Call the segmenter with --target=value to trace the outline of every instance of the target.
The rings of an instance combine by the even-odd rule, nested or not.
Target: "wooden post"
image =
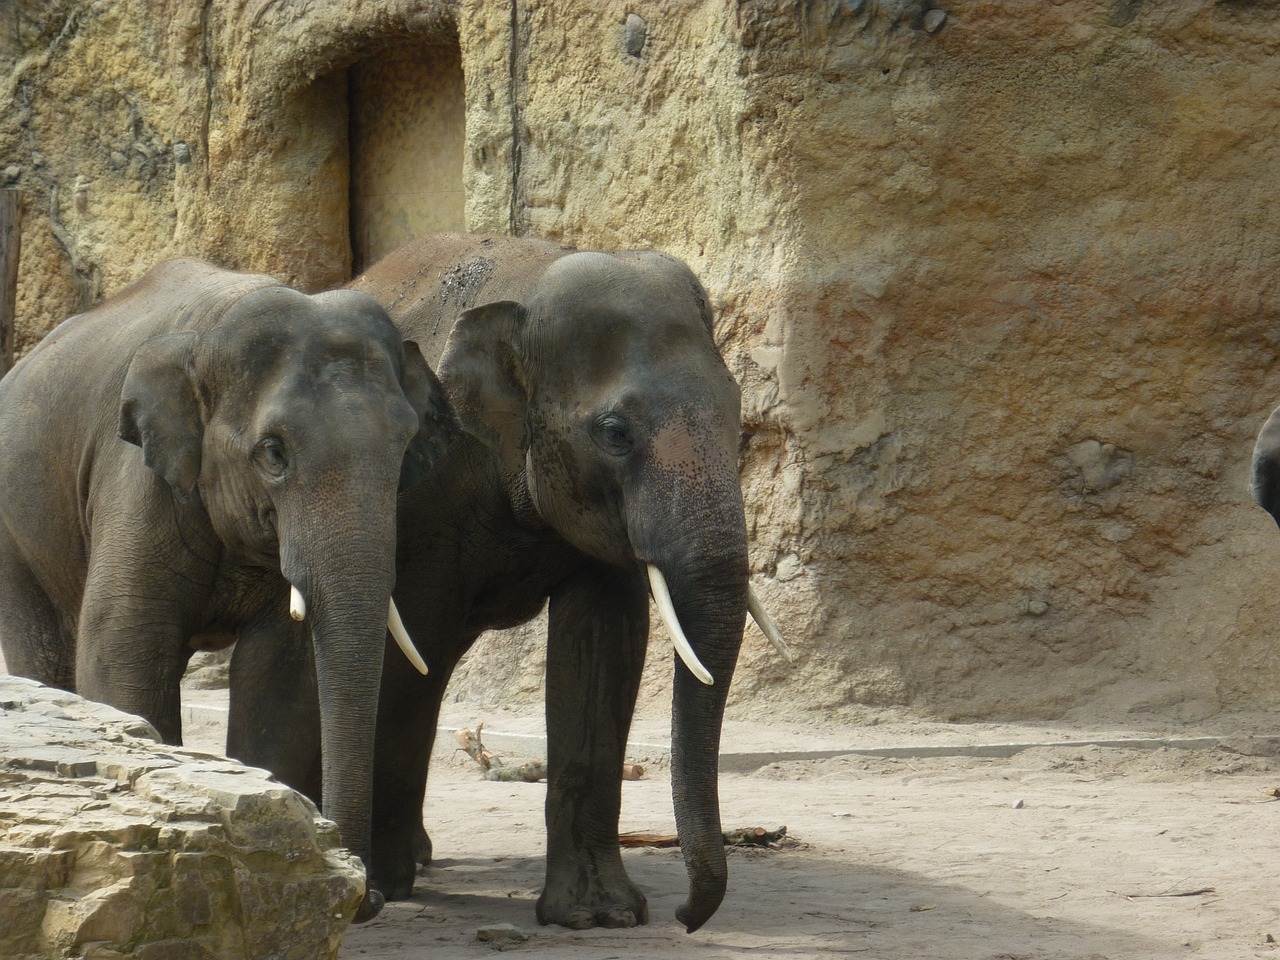
[[[18,190],[4,189],[0,191],[0,377],[14,365],[14,342],[17,280],[20,253],[21,195]]]

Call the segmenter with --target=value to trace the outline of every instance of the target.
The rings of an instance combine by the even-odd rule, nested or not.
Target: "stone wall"
[[[704,0],[642,4],[564,0],[276,4],[242,0],[137,5],[79,0],[27,0],[0,29],[0,171],[27,196],[18,337],[28,345],[60,317],[179,251],[275,273],[310,290],[344,281],[363,250],[456,218],[457,196],[470,229],[546,235],[584,245],[662,247],[690,261],[717,300],[719,339],[746,392],[742,473],[753,537],[752,569],[801,659],[785,671],[750,630],[731,711],[822,712],[854,719],[893,709],[956,717],[1098,715],[1148,709],[1190,718],[1280,698],[1280,667],[1270,655],[1280,534],[1244,493],[1251,439],[1280,394],[1277,198],[1280,11],[1267,2],[1103,0]],[[491,641],[457,679],[468,695],[532,695],[537,685],[536,636]],[[379,227],[364,228],[362,197],[402,193],[409,154],[427,185],[454,200],[390,204]],[[419,107],[384,76],[362,100],[370,77],[401,61],[423,96]],[[668,668],[664,651],[645,696],[659,710]],[[377,96],[403,109],[378,113]]]
[[[271,957],[311,960],[336,956],[342,935],[364,894],[364,866],[341,845],[336,825],[321,818],[309,800],[275,782],[264,772],[223,758],[160,745],[154,731],[143,720],[21,678],[0,676],[0,956],[17,960],[195,957],[224,960]]]

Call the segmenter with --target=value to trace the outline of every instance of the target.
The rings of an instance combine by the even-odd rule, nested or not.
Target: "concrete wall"
[[[1266,2],[787,0],[581,3],[577,0],[268,4],[240,0],[142,5],[45,0],[0,23],[0,175],[27,191],[18,340],[28,345],[55,321],[174,253],[197,253],[316,289],[346,280],[352,265],[411,233],[446,226],[543,235],[587,246],[657,246],[685,258],[702,276],[718,306],[718,338],[746,393],[742,465],[757,582],[801,656],[788,672],[750,631],[731,710],[864,718],[888,710],[951,716],[1049,716],[1154,710],[1189,717],[1280,699],[1280,668],[1271,656],[1280,534],[1244,494],[1251,439],[1280,394],[1277,372],[1280,136],[1280,10]],[[538,688],[537,639],[492,640],[458,677],[468,694],[520,695]],[[668,668],[663,650],[645,697],[659,710]]]

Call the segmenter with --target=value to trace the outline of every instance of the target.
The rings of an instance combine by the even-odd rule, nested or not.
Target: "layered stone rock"
[[[343,933],[364,893],[364,869],[359,861],[341,846],[336,826],[323,818],[306,798],[272,780],[267,773],[217,756],[162,745],[146,721],[24,679],[0,675],[0,956],[24,960],[70,957],[97,958],[296,958],[302,960],[335,956]]]

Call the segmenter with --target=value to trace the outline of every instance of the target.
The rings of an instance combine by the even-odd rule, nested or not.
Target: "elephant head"
[[[740,647],[749,598],[746,524],[737,467],[741,394],[714,343],[710,305],[704,289],[685,264],[657,253],[577,253],[554,260],[524,302],[498,301],[461,313],[440,362],[441,373],[464,425],[491,446],[518,487],[513,500],[531,504],[537,518],[586,555],[646,577],[687,669],[676,668],[673,701],[673,793],[677,823],[691,886],[688,902],[676,914],[693,931],[720,906],[727,878],[717,796],[718,747],[725,703]]]
[[[217,325],[198,334],[187,329],[155,336],[135,351],[123,385],[119,422],[120,438],[141,447],[146,465],[166,480],[181,501],[202,507],[224,555],[207,557],[211,565],[228,561],[279,571],[290,586],[280,585],[277,611],[310,620],[321,709],[323,811],[338,824],[344,843],[368,864],[373,743],[382,659],[395,574],[396,491],[429,467],[449,433],[453,417],[438,381],[413,343],[403,343],[382,309],[368,297],[345,290],[310,297],[275,284],[246,293],[227,308]],[[356,921],[370,918],[381,906],[381,895],[371,892],[361,906]]]

